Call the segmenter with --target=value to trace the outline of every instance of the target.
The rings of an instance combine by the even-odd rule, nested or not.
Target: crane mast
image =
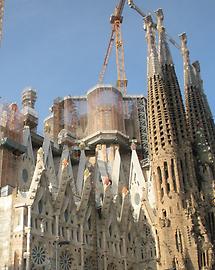
[[[121,91],[124,94],[126,94],[127,85],[127,81],[125,72],[124,55],[124,49],[122,37],[121,26],[123,19],[122,14],[125,4],[126,0],[120,0],[119,4],[116,7],[114,12],[111,16],[110,18],[110,22],[112,26],[112,30],[106,53],[103,64],[102,69],[99,76],[99,83],[103,83],[105,72],[107,67],[114,42],[115,40],[116,54],[117,77],[117,86]]]
[[[3,27],[1,26],[3,26],[3,22],[4,8],[4,0],[0,0],[0,42],[1,44],[2,36],[3,30],[2,32]]]

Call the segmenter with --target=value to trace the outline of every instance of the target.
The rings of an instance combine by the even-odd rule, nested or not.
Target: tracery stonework
[[[36,266],[43,266],[45,264],[46,258],[46,253],[45,249],[42,245],[38,244],[39,245],[35,245],[32,249],[32,263]]]
[[[34,269],[87,270],[164,270],[168,269],[185,270],[214,270],[214,257],[215,224],[214,209],[214,124],[206,96],[203,91],[199,63],[190,64],[186,35],[182,35],[182,51],[184,62],[186,111],[184,107],[182,96],[163,24],[163,13],[160,8],[157,13],[157,30],[151,16],[146,16],[145,21],[146,37],[148,48],[148,98],[141,96],[124,96],[116,87],[109,85],[98,85],[88,91],[86,96],[58,98],[54,102],[50,116],[46,118],[44,125],[44,136],[37,134],[38,115],[35,108],[36,91],[30,87],[22,93],[22,110],[18,111],[17,104],[0,104],[0,183],[1,187],[0,208],[0,269],[30,270]],[[158,34],[158,46],[156,42],[156,30]],[[198,125],[202,120],[203,126]]]
[[[64,270],[68,270],[72,269],[72,262],[74,259],[72,258],[72,254],[68,251],[66,250],[62,252],[60,256],[60,269]]]

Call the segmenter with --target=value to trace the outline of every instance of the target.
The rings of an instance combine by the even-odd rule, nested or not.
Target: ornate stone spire
[[[201,73],[200,62],[198,61],[196,61],[192,63],[192,65],[194,69],[194,73],[196,77],[196,82],[197,80],[198,87],[200,90],[206,107],[208,114],[212,119],[213,117],[207,98],[207,97],[204,91],[203,82],[203,81],[201,77]]]
[[[169,64],[169,65],[173,64],[173,62],[171,54],[168,43],[166,39],[166,34],[165,29],[163,25],[164,15],[162,9],[158,9],[156,12],[157,18],[157,27],[159,39],[158,42],[158,57],[161,65]]]
[[[148,77],[150,77],[156,74],[161,74],[161,70],[159,62],[156,44],[155,37],[155,31],[154,24],[150,15],[149,15],[144,18],[146,33],[146,38],[148,46],[147,66],[148,72]]]
[[[184,141],[187,141],[188,136],[187,131],[185,113],[180,88],[175,70],[174,65],[169,46],[167,41],[165,29],[163,23],[164,19],[164,15],[162,9],[158,9],[156,12],[157,17],[158,43],[158,55],[160,63],[162,70],[163,78],[166,85],[165,88],[169,101],[170,119],[173,129],[173,133],[174,139],[180,149],[183,144],[184,146]]]
[[[172,171],[171,166],[174,167],[177,172],[177,177],[167,177],[161,185],[157,179],[158,186],[157,191],[158,200],[162,200],[165,195],[168,196],[173,192],[187,191],[191,192],[191,187],[194,186],[195,173],[192,167],[192,152],[189,144],[186,123],[185,114],[180,89],[169,49],[165,38],[163,30],[158,34],[161,34],[160,41],[163,40],[162,44],[165,56],[163,58],[162,51],[160,56],[164,60],[161,65],[158,60],[158,56],[155,43],[155,35],[153,27],[153,23],[151,17],[147,15],[145,22],[147,34],[146,33],[148,48],[148,130],[149,134],[148,135],[150,146],[150,155],[152,162],[152,166],[155,174],[159,174],[161,170],[161,178],[165,177],[164,171]],[[163,15],[162,10],[157,11],[158,19],[158,29],[162,28]],[[180,166],[176,163],[180,160]],[[156,164],[156,168],[154,168],[154,164]]]
[[[201,125],[203,131],[202,135],[205,141],[214,149],[214,125],[211,112],[205,95],[203,89],[203,85],[202,80],[200,74],[200,66],[198,62],[196,62],[192,65],[190,64],[189,51],[187,47],[187,37],[184,32],[181,36],[181,42],[182,52],[184,63],[184,81],[185,91],[186,111],[187,121],[190,131],[191,137],[193,142],[195,142],[198,130]],[[210,125],[208,125],[208,119],[212,119]]]
[[[183,58],[184,66],[184,85],[186,86],[184,87],[193,85],[192,86],[196,85],[196,79],[192,65],[190,63],[189,51],[187,47],[187,37],[186,33],[182,33],[180,36],[181,40],[181,50]]]
[[[159,40],[158,53],[155,42],[155,32],[152,20],[150,16],[145,17],[146,36],[148,47],[148,131],[148,139],[150,147],[151,170],[155,192],[157,213],[156,220],[156,230],[158,231],[160,247],[160,264],[162,269],[171,269],[175,268],[174,260],[180,267],[180,269],[189,269],[185,259],[186,255],[182,249],[186,250],[190,245],[186,237],[187,231],[191,233],[193,220],[185,215],[186,207],[185,200],[190,201],[191,196],[196,193],[196,180],[191,147],[188,138],[185,114],[179,85],[170,51],[166,39],[165,30],[163,26],[163,15],[162,10],[158,10],[157,15]],[[193,246],[191,251],[193,268],[198,269],[198,260],[196,256],[197,252],[196,246]],[[193,237],[191,242],[195,243]],[[175,243],[172,239],[177,239]],[[166,254],[171,254],[167,258]]]
[[[182,34],[181,39],[182,53],[184,61],[184,80],[186,108],[186,116],[193,147],[193,151],[196,157],[195,162],[196,172],[198,187],[204,197],[203,204],[206,223],[211,233],[211,240],[215,242],[214,230],[211,226],[211,220],[210,216],[213,211],[214,213],[214,207],[212,203],[214,196],[214,174],[215,154],[214,123],[207,99],[204,93],[202,80],[200,74],[200,66],[198,62],[196,62],[192,65],[190,64],[189,53],[187,46],[187,39],[186,34]]]

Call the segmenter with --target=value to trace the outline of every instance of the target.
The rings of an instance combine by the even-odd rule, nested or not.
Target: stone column
[[[107,243],[106,238],[105,231],[104,229],[102,233],[103,241],[103,249],[104,263],[104,270],[107,270]]]
[[[83,224],[80,224],[80,237],[81,251],[81,270],[84,270],[84,263],[85,265],[84,260],[84,236],[83,238],[84,234],[83,236],[84,233],[83,228]]]
[[[122,257],[124,261],[124,270],[125,270],[129,269],[127,267],[127,250],[125,238],[126,237],[124,233],[123,237],[122,241],[123,239],[123,256]]]
[[[58,254],[59,256],[58,251],[59,233],[59,217],[57,214],[55,217],[55,233],[56,237],[55,244],[55,269],[58,270]]]
[[[30,249],[31,241],[31,208],[30,204],[27,208],[28,211],[27,216],[28,214],[27,225],[27,250],[26,254],[27,252],[26,263],[26,270],[31,270],[31,257],[30,259],[31,255]]]

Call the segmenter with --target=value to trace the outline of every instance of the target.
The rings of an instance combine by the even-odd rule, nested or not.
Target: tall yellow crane
[[[4,0],[0,0],[0,42],[1,44],[2,36],[2,28],[3,22],[4,8]]]
[[[119,4],[116,7],[114,12],[111,16],[110,18],[110,22],[112,26],[112,30],[104,60],[103,64],[102,69],[99,75],[99,83],[103,83],[105,73],[114,42],[115,40],[116,54],[117,77],[117,86],[121,91],[124,94],[126,94],[127,85],[127,81],[125,72],[124,53],[123,41],[122,39],[121,26],[123,19],[122,13],[125,5],[126,0],[120,0]]]

